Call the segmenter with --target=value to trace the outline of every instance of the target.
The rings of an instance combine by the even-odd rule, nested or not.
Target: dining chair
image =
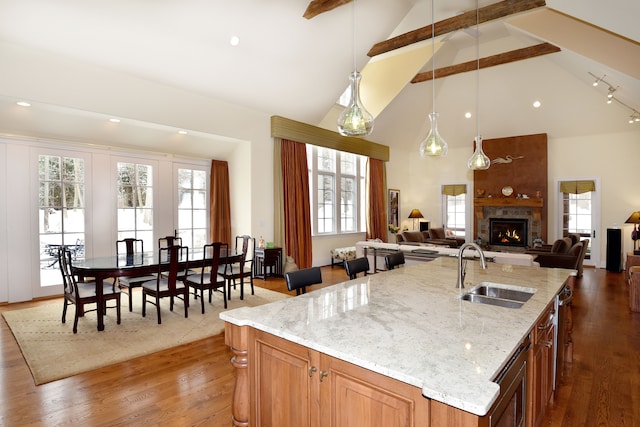
[[[205,313],[204,294],[205,289],[209,291],[209,303],[212,303],[212,292],[217,291],[223,293],[224,308],[227,309],[226,284],[224,277],[218,272],[220,267],[226,268],[226,262],[222,267],[220,264],[220,254],[228,252],[228,243],[215,242],[210,244],[205,245],[203,249],[203,266],[199,274],[194,274],[187,276],[184,282],[186,286],[193,289],[194,300],[198,300],[198,290],[200,291],[201,309],[203,315]]]
[[[241,296],[243,300],[244,292],[244,284],[248,278],[251,288],[251,294],[254,295],[254,287],[253,278],[254,280],[253,266],[255,251],[255,238],[248,235],[240,235],[235,237],[235,248],[236,252],[242,252],[242,257],[238,261],[219,266],[219,272],[227,282],[228,289],[226,298],[231,299],[231,284],[235,290],[239,280]]]
[[[165,248],[176,245],[184,248],[182,238],[176,235],[170,235],[168,236],[162,237],[158,239],[158,249]],[[189,274],[193,274],[196,272],[186,269],[182,269],[184,270],[179,271],[177,275],[177,280],[184,280]],[[168,275],[165,271],[161,274],[165,277]]]
[[[143,240],[134,238],[125,238],[116,242],[116,253],[118,257],[124,253],[126,264],[133,264],[135,261],[135,255],[144,253],[144,244]],[[118,278],[118,282],[119,288],[128,296],[129,310],[132,313],[132,295],[133,289],[141,287],[144,282],[155,279],[155,275],[144,275],[140,276],[123,276]]]
[[[97,310],[96,282],[92,281],[88,282],[78,282],[75,275],[72,272],[72,251],[64,247],[60,247],[57,255],[63,281],[64,293],[64,299],[62,317],[62,323],[66,323],[66,318],[67,308],[69,304],[75,304],[75,312],[73,330],[73,334],[77,333],[77,328],[79,317],[83,317],[85,313]],[[106,282],[103,285],[103,301],[104,299],[103,311],[106,313],[107,308],[116,308],[117,318],[117,324],[121,324],[121,318],[120,299],[121,293],[119,288],[114,285],[116,283]],[[96,304],[96,309],[86,309],[86,304]],[[106,302],[114,299],[116,306],[108,306]]]
[[[355,279],[359,273],[363,272],[365,276],[368,274],[369,266],[369,262],[367,257],[361,257],[352,260],[348,260],[344,262],[346,272],[350,279]]]
[[[142,284],[142,289],[143,293],[142,298],[143,305],[142,310],[142,316],[146,318],[146,309],[147,297],[154,298],[148,302],[156,306],[158,324],[161,324],[161,320],[160,299],[168,297],[170,300],[170,310],[173,311],[174,299],[178,298],[183,300],[184,306],[185,318],[188,318],[188,313],[189,297],[188,288],[183,281],[178,280],[178,273],[181,260],[188,264],[188,248],[176,245],[165,248],[159,248],[159,256],[158,273],[154,280],[147,281]],[[163,277],[163,272],[168,273]]]
[[[395,268],[405,264],[405,259],[404,252],[398,252],[390,254],[389,254],[385,256],[385,263],[387,270],[391,270]]]
[[[306,286],[322,283],[321,271],[318,266],[285,273],[285,280],[289,291],[296,290],[296,295],[300,295],[301,292],[306,294]]]

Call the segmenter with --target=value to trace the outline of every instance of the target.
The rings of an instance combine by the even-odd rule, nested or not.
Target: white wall
[[[633,249],[633,243],[629,237],[633,226],[623,224],[629,215],[640,208],[640,201],[637,196],[637,183],[634,178],[637,168],[637,161],[640,157],[640,128],[630,124],[630,131],[626,133],[580,136],[565,138],[555,138],[551,135],[548,136],[548,192],[549,196],[547,216],[549,220],[548,227],[549,240],[557,239],[556,204],[555,197],[557,190],[553,186],[556,179],[567,178],[596,177],[600,179],[601,187],[600,201],[601,205],[601,224],[599,229],[601,258],[595,263],[603,268],[606,264],[606,229],[616,224],[623,229],[623,253]],[[421,159],[417,152],[399,153],[392,149],[393,156],[387,168],[389,187],[401,189],[401,214],[404,218],[412,208],[419,208],[427,220],[435,224],[442,224],[441,185],[451,183],[469,183],[469,194],[473,194],[473,173],[467,169],[466,164],[472,153],[471,143],[468,149],[450,150],[447,157],[435,159]],[[399,159],[401,163],[394,163],[394,159]],[[472,207],[470,199],[468,209]]]

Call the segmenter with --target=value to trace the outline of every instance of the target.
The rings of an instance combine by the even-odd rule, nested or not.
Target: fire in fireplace
[[[528,227],[528,219],[508,218],[490,218],[490,245],[496,245],[525,247],[527,243]]]

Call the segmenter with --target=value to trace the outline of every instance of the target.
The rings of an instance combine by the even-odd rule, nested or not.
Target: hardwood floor
[[[231,355],[221,335],[126,362],[36,387],[12,334],[3,318],[0,324],[0,365],[2,369],[0,380],[0,426],[42,426],[65,425],[118,426],[144,425],[171,426],[230,426],[230,405],[235,373],[229,362]],[[631,313],[628,307],[628,297],[623,274],[586,268],[583,279],[576,280],[574,287],[573,314],[573,363],[566,367],[566,373],[543,421],[543,426],[640,426],[640,313]],[[323,286],[343,281],[346,277],[343,268],[322,267]],[[267,281],[257,280],[256,285],[288,294],[284,280],[271,278]],[[0,306],[0,312],[42,304],[41,301]]]

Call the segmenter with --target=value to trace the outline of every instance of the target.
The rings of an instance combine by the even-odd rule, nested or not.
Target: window
[[[445,185],[442,187],[443,201],[443,210],[444,228],[447,229],[452,230],[456,236],[465,236],[466,224],[466,185],[462,184],[456,185]]]
[[[49,155],[39,155],[38,160],[39,182],[39,222],[41,286],[48,286],[61,283],[57,262],[57,251],[60,245],[70,249],[74,258],[84,257],[85,231],[85,204],[84,159]]]
[[[313,235],[334,234],[357,232],[364,232],[365,222],[365,187],[366,157],[322,147],[307,145],[307,152],[309,169],[310,199]]]
[[[178,168],[178,235],[183,239],[183,244],[192,248],[201,248],[208,242],[207,229],[208,198],[207,185],[207,171],[181,168]]]
[[[153,240],[153,169],[150,165],[131,163],[117,162],[117,220],[118,240],[130,237],[143,240],[146,251],[155,247]]]

